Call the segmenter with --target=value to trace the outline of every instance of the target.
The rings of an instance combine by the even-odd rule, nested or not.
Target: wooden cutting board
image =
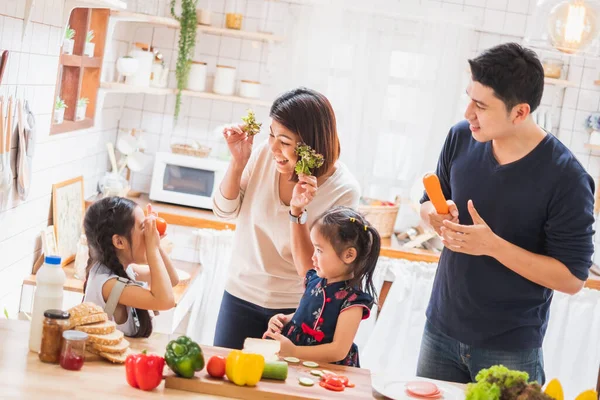
[[[340,375],[344,375],[357,386],[353,388],[347,388],[342,392],[335,392],[319,387],[319,378],[310,374],[311,368],[305,367],[301,364],[289,364],[287,381],[262,380],[254,387],[237,386],[226,379],[213,379],[206,373],[206,368],[196,374],[195,378],[189,379],[178,377],[169,371],[165,381],[165,388],[176,389],[186,391],[234,398],[254,400],[287,399],[334,399],[357,400],[372,399],[373,395],[371,383],[371,372],[366,369],[339,366],[331,364],[322,364],[317,369],[325,369]],[[230,350],[226,349],[207,346],[202,346],[206,362],[212,355],[221,355],[226,357]],[[301,386],[297,379],[301,377],[311,378],[316,384],[311,387]]]

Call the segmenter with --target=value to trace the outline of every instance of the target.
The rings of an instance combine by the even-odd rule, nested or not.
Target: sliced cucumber
[[[320,377],[324,375],[323,371],[319,370],[311,370],[310,373],[312,375]]]
[[[323,370],[321,371],[325,374],[328,374],[337,375],[337,374],[331,371],[327,370]]]
[[[299,382],[300,385],[305,386],[312,386],[314,385],[314,381],[312,379],[303,377],[299,377],[301,378],[298,378]]]
[[[311,368],[315,368],[319,366],[320,365],[316,363],[311,361],[306,361],[302,364],[306,367]]]
[[[289,363],[298,363],[301,361],[298,358],[294,357],[285,357],[284,360],[285,361]]]

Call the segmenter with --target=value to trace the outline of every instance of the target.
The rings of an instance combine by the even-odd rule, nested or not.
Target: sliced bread
[[[134,352],[130,349],[126,349],[128,350],[121,354],[110,353],[100,352],[99,355],[109,361],[116,364],[121,364],[125,363],[127,357]]]
[[[115,354],[121,354],[125,352],[129,348],[130,344],[126,339],[122,339],[118,344],[114,345],[107,345],[92,343],[88,347],[92,348],[94,351]]]
[[[124,337],[124,335],[120,330],[116,330],[111,333],[106,335],[88,334],[88,343],[92,343],[102,345],[107,345],[109,346],[118,345]]]
[[[90,334],[106,335],[112,333],[116,330],[116,322],[108,320],[103,322],[92,324],[86,325],[82,325],[75,327],[75,330],[81,331]]]
[[[103,313],[104,311],[101,307],[94,303],[89,302],[85,302],[77,305],[68,310],[69,314],[70,314],[70,318],[79,318],[84,317],[88,315]]]
[[[104,322],[108,320],[107,313],[100,313],[79,317],[72,318],[72,316],[69,320],[69,325],[67,329],[72,329],[79,326]]]

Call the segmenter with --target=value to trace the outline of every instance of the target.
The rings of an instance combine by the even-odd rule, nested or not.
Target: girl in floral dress
[[[353,342],[361,320],[369,317],[375,294],[373,276],[380,250],[380,235],[358,212],[346,207],[335,207],[319,217],[311,229],[310,236],[314,249],[312,260],[314,269],[300,271],[302,267],[297,265],[298,273],[304,276],[305,292],[295,313],[286,315],[278,314],[272,317],[263,338],[269,338],[279,341],[281,345],[279,355],[283,357],[291,356],[306,360],[334,363],[342,365],[360,367],[357,346]]]

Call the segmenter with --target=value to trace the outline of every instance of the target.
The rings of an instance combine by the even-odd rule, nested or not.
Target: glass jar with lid
[[[41,348],[40,346],[39,358],[42,362],[58,364],[60,357],[63,332],[67,326],[70,315],[69,313],[61,310],[52,309],[44,311],[44,317],[42,331]]]
[[[68,330],[63,332],[63,341],[60,359],[60,364],[62,368],[69,370],[77,371],[81,369],[84,363],[85,355],[85,345],[88,338],[87,333],[73,330]]]

